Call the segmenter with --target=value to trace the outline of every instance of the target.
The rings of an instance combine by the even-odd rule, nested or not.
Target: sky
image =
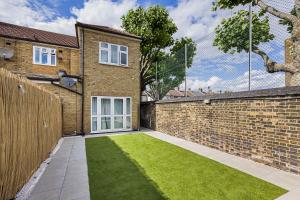
[[[177,25],[179,31],[173,36],[177,39],[184,37],[190,37],[197,43],[197,52],[192,66],[187,73],[188,89],[197,90],[201,88],[205,90],[209,87],[215,91],[233,91],[248,90],[249,67],[248,54],[244,53],[231,55],[223,53],[213,46],[214,35],[214,31],[217,26],[222,20],[231,16],[240,9],[247,9],[247,7],[239,7],[232,10],[212,11],[212,0],[144,0],[91,0],[87,1],[81,0],[16,0],[10,1],[4,0],[0,0],[0,21],[66,34],[71,35],[75,35],[75,30],[74,25],[77,21],[99,25],[109,26],[120,30],[121,22],[120,18],[130,10],[142,6],[146,8],[152,5],[161,5],[167,8],[171,17]],[[284,73],[267,74],[262,61],[259,56],[252,54],[251,85],[251,89],[258,89],[284,86]],[[271,32],[275,35],[275,39],[271,43],[262,44],[261,46],[276,62],[284,62],[284,40],[290,37],[284,26],[278,24],[278,18],[269,15],[271,27]],[[293,8],[293,0],[264,0],[264,2],[269,4],[280,10],[288,12]],[[259,9],[254,8],[255,12]]]

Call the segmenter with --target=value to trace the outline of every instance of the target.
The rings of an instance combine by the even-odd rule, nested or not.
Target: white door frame
[[[132,130],[132,98],[130,97],[125,97],[107,96],[91,96],[91,133],[96,133],[113,132],[124,131],[128,131]],[[110,106],[111,110],[110,115],[101,115],[101,99],[110,99]],[[123,115],[115,115],[114,110],[114,100],[117,99],[122,99],[123,101]],[[123,117],[123,128],[121,129],[114,129],[114,117],[119,117]],[[101,118],[104,117],[110,117],[110,129],[108,129],[102,130],[101,123]],[[93,98],[97,98],[97,114],[93,116]],[[97,124],[97,130],[93,130],[93,118],[95,118],[96,116]],[[130,114],[127,114],[127,99],[130,99]],[[126,118],[130,116],[130,128],[126,128]]]

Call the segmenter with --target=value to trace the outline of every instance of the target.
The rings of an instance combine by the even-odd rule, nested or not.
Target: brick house
[[[139,50],[141,38],[137,36],[118,30],[103,26],[90,25],[77,22],[75,26],[76,33],[76,37],[0,22],[0,67],[3,67],[19,75],[24,76],[48,90],[59,95],[63,103],[63,131],[64,135],[85,133],[83,134],[123,131],[135,130],[139,129],[140,91],[140,83],[139,66],[140,52]]]

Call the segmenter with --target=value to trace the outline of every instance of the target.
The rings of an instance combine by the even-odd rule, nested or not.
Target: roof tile
[[[30,41],[35,42],[44,43],[62,46],[70,47],[74,48],[78,48],[77,38],[73,36],[66,35],[52,32],[45,31],[27,27],[1,22],[0,23],[0,36],[5,37]]]

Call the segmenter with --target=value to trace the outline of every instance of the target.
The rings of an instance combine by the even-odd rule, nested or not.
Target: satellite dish
[[[9,59],[13,57],[14,53],[14,51],[10,49],[4,48],[0,48],[0,57],[4,58],[5,59]]]

